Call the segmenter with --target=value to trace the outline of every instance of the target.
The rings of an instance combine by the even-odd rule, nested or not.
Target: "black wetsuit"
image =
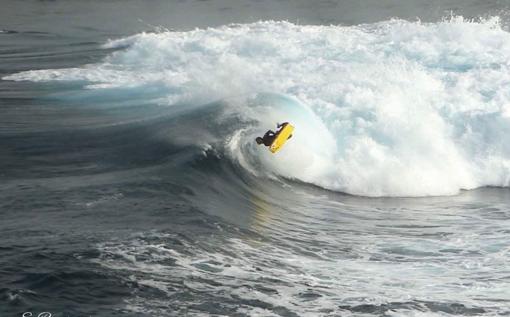
[[[265,146],[271,146],[272,143],[273,145],[274,140],[286,125],[290,123],[286,122],[285,122],[281,124],[277,124],[276,127],[279,130],[275,132],[272,130],[267,131],[262,138],[262,144],[263,142]],[[289,135],[289,139],[293,136],[291,135],[293,134]]]
[[[266,132],[262,138],[264,146],[270,146],[273,142],[275,140],[276,136],[275,132],[274,132],[271,130],[270,130]]]
[[[270,146],[274,141],[278,134],[282,129],[284,127],[289,123],[287,122],[285,122],[281,124],[277,124],[278,131],[276,132],[269,130],[265,133],[263,137],[262,136],[263,144],[266,146]],[[290,135],[289,138],[293,136],[291,135]]]

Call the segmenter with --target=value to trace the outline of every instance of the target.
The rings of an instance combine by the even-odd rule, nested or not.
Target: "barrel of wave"
[[[253,146],[250,152],[256,156],[262,168],[274,175],[304,181],[311,181],[322,175],[326,178],[332,167],[336,145],[335,140],[321,120],[304,104],[295,98],[283,95],[273,94],[259,94],[249,102],[251,115],[259,124],[252,132],[246,136],[248,142],[252,142]],[[258,147],[254,140],[256,136],[262,135],[268,130],[275,130],[277,122],[290,122],[294,128],[292,136],[278,152],[274,154],[266,148]]]

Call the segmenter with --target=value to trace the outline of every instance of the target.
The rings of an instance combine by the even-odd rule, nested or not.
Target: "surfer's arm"
[[[279,123],[277,123],[277,127],[278,129],[282,127],[283,127],[289,123],[287,122],[285,122],[281,124]]]

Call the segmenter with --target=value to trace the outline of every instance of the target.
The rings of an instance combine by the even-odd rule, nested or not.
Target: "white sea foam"
[[[275,121],[294,120],[297,129],[293,140],[275,157],[252,145],[255,130],[236,135],[237,148],[232,151],[238,158],[251,153],[272,173],[313,183],[329,189],[370,196],[412,196],[456,194],[459,190],[487,186],[510,186],[510,33],[501,28],[497,18],[475,22],[456,17],[436,24],[395,20],[360,26],[303,26],[285,22],[262,22],[182,32],[144,33],[109,42],[105,48],[122,48],[108,56],[103,62],[78,68],[29,71],[3,77],[12,80],[51,81],[83,81],[89,89],[122,88],[142,89],[154,85],[164,86],[168,103],[185,102],[201,103],[268,92],[288,96],[287,104],[294,104],[297,112],[280,111],[279,101],[271,100],[263,112],[237,106],[237,111],[261,120],[260,130],[273,127]]]
[[[508,221],[490,219],[488,207],[497,205],[478,203],[468,218],[462,211],[473,202],[459,208],[462,198],[434,209],[431,204],[426,214],[423,209],[410,210],[404,201],[397,202],[398,208],[379,208],[367,209],[362,205],[343,203],[341,208],[333,202],[316,197],[309,197],[301,208],[297,203],[289,213],[280,214],[272,209],[273,214],[250,228],[268,235],[263,240],[248,236],[231,236],[233,228],[219,226],[221,234],[193,235],[195,240],[188,241],[181,235],[154,231],[98,244],[100,256],[93,261],[112,270],[127,273],[130,282],[163,292],[165,296],[154,296],[152,292],[142,291],[127,300],[129,310],[142,311],[150,315],[158,315],[158,310],[167,311],[190,307],[190,315],[203,302],[221,302],[224,309],[254,315],[272,316],[278,307],[303,316],[331,315],[360,316],[361,312],[355,309],[366,306],[375,310],[365,315],[414,316],[451,316],[450,310],[456,310],[456,315],[471,315],[470,309],[482,309],[483,316],[496,316],[507,310],[504,303],[510,292],[507,281],[508,245],[504,232]],[[338,211],[328,213],[329,207]]]

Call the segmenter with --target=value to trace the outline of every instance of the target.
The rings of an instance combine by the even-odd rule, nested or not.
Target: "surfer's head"
[[[263,139],[261,137],[257,137],[255,140],[257,143],[259,145],[263,143]]]

